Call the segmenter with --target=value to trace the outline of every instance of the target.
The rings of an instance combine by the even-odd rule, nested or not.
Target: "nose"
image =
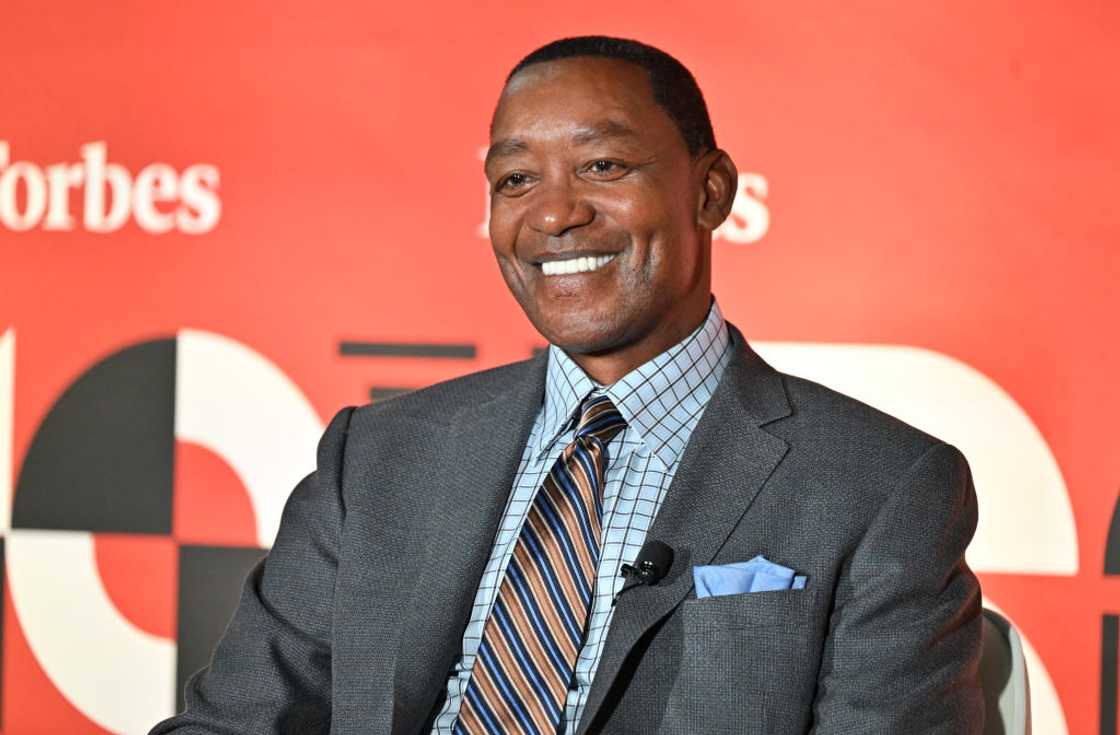
[[[536,231],[549,236],[560,236],[570,229],[591,223],[594,216],[594,209],[575,192],[572,186],[566,183],[546,185],[542,182],[533,193],[533,200],[530,210],[527,214],[527,225]]]

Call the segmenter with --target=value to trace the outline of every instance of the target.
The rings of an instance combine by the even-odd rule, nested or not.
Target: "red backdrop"
[[[115,4],[6,2],[0,12],[0,436],[0,487],[15,496],[39,488],[20,472],[56,401],[95,366],[130,346],[172,340],[185,360],[185,335],[202,333],[216,350],[229,338],[234,362],[266,361],[297,415],[304,395],[321,425],[341,406],[523,357],[541,343],[504,288],[483,235],[485,203],[479,151],[504,73],[523,54],[554,37],[593,32],[636,37],[674,53],[693,70],[706,94],[718,139],[753,183],[743,194],[735,231],[717,239],[715,291],[725,312],[753,341],[825,344],[909,345],[953,357],[999,386],[1034,424],[1057,464],[1072,511],[1076,565],[1064,572],[980,569],[986,596],[1015,620],[1046,666],[1068,730],[1088,733],[1115,722],[1117,642],[1109,637],[1120,607],[1120,582],[1111,578],[1109,532],[1120,481],[1119,229],[1113,200],[1120,186],[1120,10],[1102,3],[794,4],[714,2],[699,6],[577,2],[546,8],[498,4]],[[252,471],[176,428],[175,494],[194,477],[190,504],[176,496],[170,531],[126,533],[106,520],[91,524],[102,584],[122,617],[175,654],[180,544],[267,545],[267,528],[238,490]],[[88,705],[115,696],[72,693],[83,673],[59,674],[22,619],[17,562],[52,542],[42,529],[81,534],[81,527],[22,522],[17,501],[7,541],[1,729],[12,733],[129,731],[128,703]],[[342,342],[474,346],[451,357],[346,355]],[[75,658],[92,655],[81,641],[58,644]],[[66,586],[64,569],[39,584]]]

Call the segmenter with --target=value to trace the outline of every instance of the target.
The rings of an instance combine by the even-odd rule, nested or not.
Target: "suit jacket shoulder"
[[[447,425],[461,410],[489,401],[528,379],[542,358],[538,357],[467,374],[358,408],[353,420],[358,426],[387,423],[399,420],[420,420]]]
[[[791,406],[791,414],[783,420],[767,427],[770,432],[783,438],[808,466],[816,467],[831,487],[844,487],[882,497],[893,488],[905,486],[908,473],[929,453],[945,445],[942,440],[897,418],[854,398],[809,380],[779,372]],[[948,453],[959,455],[955,448],[947,448]]]
[[[406,510],[408,506],[426,502],[441,489],[432,481],[438,465],[445,467],[450,455],[463,453],[470,442],[461,442],[463,432],[485,432],[493,438],[494,454],[509,455],[523,447],[526,423],[535,415],[542,401],[545,354],[536,358],[473,373],[355,409],[351,419],[343,468],[343,491],[348,509],[362,509],[389,517]]]

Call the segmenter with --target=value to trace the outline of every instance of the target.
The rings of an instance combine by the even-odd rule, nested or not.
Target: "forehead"
[[[499,100],[491,127],[492,141],[515,135],[519,138],[560,132],[564,129],[601,125],[605,122],[612,122],[654,135],[674,132],[673,122],[654,99],[647,72],[639,65],[622,60],[597,57],[574,57],[534,64],[518,72],[506,85]]]

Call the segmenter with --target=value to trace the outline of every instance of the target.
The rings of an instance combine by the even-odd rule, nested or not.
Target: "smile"
[[[612,255],[578,257],[564,260],[546,261],[540,264],[541,270],[545,276],[580,274],[598,270],[613,260],[617,256]]]

